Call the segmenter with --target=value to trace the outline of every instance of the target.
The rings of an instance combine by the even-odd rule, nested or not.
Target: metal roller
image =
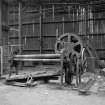
[[[19,61],[28,61],[41,62],[61,62],[61,59],[32,59],[20,58],[14,58],[14,60]]]
[[[60,58],[61,56],[61,54],[29,54],[31,55],[27,54],[29,55],[15,55],[15,58],[28,58],[26,59],[31,58],[37,59],[40,58],[38,59],[44,58],[42,59],[47,58],[51,58],[55,59],[56,58]]]

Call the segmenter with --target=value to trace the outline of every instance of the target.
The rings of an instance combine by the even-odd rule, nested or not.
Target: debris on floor
[[[90,73],[86,73],[82,76],[81,81],[81,83],[78,87],[78,91],[82,94],[87,94],[94,83],[95,81],[94,74]]]
[[[6,82],[5,83],[9,85],[17,86],[24,87],[32,87],[37,85],[37,81],[41,80],[45,82],[46,83],[48,83],[49,80],[57,80],[59,75],[60,75],[60,72],[56,70],[56,72],[55,69],[56,68],[51,68],[54,69],[54,70],[50,71],[47,70],[50,68],[48,68],[43,67],[43,70],[41,66],[41,68],[42,70],[40,70],[36,71],[26,74],[13,75],[7,78],[6,77]]]
[[[78,89],[79,91],[80,92],[84,94],[85,92],[85,95],[88,91],[89,92],[97,94],[101,94],[105,95],[105,77],[103,75],[91,73],[87,73],[85,74],[84,74],[82,78],[82,82],[79,87]]]
[[[100,74],[101,76],[105,76],[105,68],[100,70]]]
[[[96,80],[94,84],[91,88],[90,91],[97,94],[104,94],[105,96],[105,77],[100,75],[96,75]]]

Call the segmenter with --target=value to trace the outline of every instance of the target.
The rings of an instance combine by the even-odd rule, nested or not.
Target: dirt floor
[[[98,92],[98,89],[100,85],[105,84],[101,81],[105,81],[102,77],[98,76],[96,77],[98,81],[94,83],[94,84],[90,90],[89,94],[85,94],[85,95],[79,93],[76,89],[72,89],[72,86],[61,86],[60,84],[60,80],[52,80],[48,82],[50,83],[45,84],[45,83],[41,81],[41,82],[38,81],[36,86],[34,87],[20,87],[8,85],[5,84],[5,79],[1,80],[0,85],[0,105],[105,105],[105,88],[104,86],[104,90],[100,92]],[[86,79],[87,78],[83,79],[86,80]]]
[[[72,90],[70,86],[66,86],[64,87],[59,84],[59,81],[49,81],[51,82],[47,84],[43,83],[39,83],[37,86],[29,88],[27,87],[19,87],[7,85],[5,85],[3,81],[1,81],[0,86],[0,105],[105,105],[105,95],[101,94],[97,94],[91,93],[87,95],[83,95],[79,94],[79,92],[75,90]]]
[[[65,89],[59,88],[61,87],[57,84],[55,83],[51,83],[49,84],[41,84],[35,87],[31,88],[26,88],[10,86],[7,86],[3,84],[0,85],[0,105],[105,105],[105,96],[101,96],[93,94],[84,96],[85,95],[79,95],[78,92],[74,91],[69,88]]]

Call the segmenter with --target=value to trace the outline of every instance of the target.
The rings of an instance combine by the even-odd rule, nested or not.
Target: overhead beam
[[[70,6],[74,5],[78,5],[76,6],[81,5],[81,6],[94,5],[99,5],[103,4],[101,5],[105,4],[104,0],[103,2],[93,2],[87,3],[88,2],[83,3],[75,2],[70,3],[72,2],[66,3],[68,2],[63,3],[57,2],[59,3],[55,2],[57,3],[46,3],[47,6],[48,4],[51,5],[72,5]]]

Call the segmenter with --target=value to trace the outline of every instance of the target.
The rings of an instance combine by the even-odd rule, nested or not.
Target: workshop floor
[[[95,91],[95,93],[93,90],[96,90],[96,83],[99,84],[102,79],[101,77],[97,76],[98,80],[99,81],[94,84],[94,86],[90,89],[94,92],[90,92],[90,94],[86,95],[79,94],[79,92],[75,90],[72,90],[71,86],[61,86],[60,84],[60,80],[52,80],[47,84],[46,84],[42,82],[38,82],[37,86],[33,87],[19,87],[8,85],[7,85],[3,82],[6,80],[0,80],[0,105],[105,105],[105,88],[104,86],[104,91],[100,93],[100,94]],[[99,86],[101,84],[97,85]]]
[[[78,91],[73,90],[72,91],[70,87],[63,87],[61,88],[58,82],[55,82],[53,81],[48,84],[46,84],[42,83],[38,85],[35,87],[30,88],[24,87],[20,87],[10,86],[3,84],[3,81],[1,81],[0,84],[0,105],[105,105],[105,96],[98,95],[94,94],[86,95],[87,96],[81,95],[77,92]]]

